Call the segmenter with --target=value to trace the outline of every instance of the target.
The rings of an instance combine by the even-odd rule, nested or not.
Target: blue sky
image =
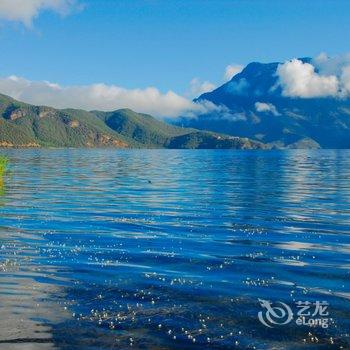
[[[58,15],[57,11],[37,9],[37,15],[30,20],[3,13],[0,22],[0,77],[15,75],[33,81],[48,81],[65,86],[99,83],[111,84],[131,89],[154,86],[162,92],[170,90],[184,96],[188,94],[190,81],[194,78],[218,85],[222,84],[225,68],[230,64],[246,64],[252,61],[283,61],[290,58],[304,56],[314,56],[326,51],[331,56],[349,51],[344,42],[350,33],[350,1],[345,0],[146,0],[79,0],[80,8],[72,5],[72,0],[57,0],[66,3],[66,16]],[[16,5],[33,0],[0,0],[0,11],[16,11],[8,8],[1,9],[1,2]],[[40,0],[49,3],[53,0]]]
[[[324,51],[331,55],[345,52],[344,41],[350,32],[350,2],[339,0],[278,1],[268,0],[183,0],[83,0],[84,8],[63,18],[49,11],[42,12],[33,22],[33,28],[29,29],[18,23],[3,23],[0,32],[1,51],[0,56],[0,72],[1,76],[15,74],[34,80],[47,80],[65,84],[88,84],[98,82],[121,85],[128,88],[156,86],[162,90],[172,89],[180,93],[185,91],[191,78],[198,77],[215,82],[220,81],[226,66],[232,63],[246,64],[251,61],[273,61],[302,56],[313,56]]]

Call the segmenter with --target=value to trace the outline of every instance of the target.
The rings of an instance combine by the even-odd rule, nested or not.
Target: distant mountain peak
[[[212,91],[198,97],[195,102],[206,100],[219,107],[212,112],[201,115],[196,118],[183,118],[178,122],[186,126],[226,133],[259,140],[280,147],[291,147],[312,148],[320,146],[326,148],[350,148],[350,99],[338,96],[336,76],[330,75],[322,75],[314,60],[308,57],[303,57],[298,59],[282,62],[263,63],[253,62],[249,64],[229,81]],[[281,81],[281,67],[284,74],[289,73],[287,83],[293,85],[286,90],[285,81]],[[306,76],[310,81],[296,81],[298,74],[302,78]],[[312,82],[318,85],[315,87],[311,86]]]

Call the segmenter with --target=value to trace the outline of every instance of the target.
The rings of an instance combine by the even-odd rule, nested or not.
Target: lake
[[[159,150],[28,150],[2,150],[10,159],[10,167],[0,194],[0,349],[227,349],[350,349],[350,151],[340,150],[305,151]]]

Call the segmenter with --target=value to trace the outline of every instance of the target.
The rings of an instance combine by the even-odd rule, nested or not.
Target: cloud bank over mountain
[[[47,105],[56,108],[75,108],[79,109],[108,111],[123,108],[130,108],[138,112],[148,113],[158,117],[168,117],[172,118],[182,115],[187,115],[192,116],[204,113],[216,108],[214,105],[206,101],[195,103],[191,100],[181,96],[172,91],[161,93],[156,87],[150,87],[143,89],[127,89],[115,85],[95,84],[84,86],[71,86],[65,87],[45,81],[32,81],[16,76],[12,76],[4,78],[0,78],[0,93],[3,93],[21,101],[37,105]]]

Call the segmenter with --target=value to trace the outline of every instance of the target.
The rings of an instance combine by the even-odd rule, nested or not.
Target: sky
[[[292,58],[309,56],[314,57],[325,51],[330,56],[345,54],[348,50],[344,42],[350,33],[350,1],[345,0],[162,0],[0,0],[0,78],[17,78],[17,83],[32,88],[40,82],[50,82],[39,89],[42,96],[47,88],[95,87],[94,93],[113,98],[120,97],[123,104],[130,103],[130,98],[145,99],[154,103],[162,99],[162,108],[170,103],[176,103],[187,109],[191,99],[222,84],[249,62],[256,61],[264,62],[285,61]],[[6,88],[4,92],[10,92],[17,97],[16,93]],[[168,114],[178,114],[170,108]],[[148,112],[153,109],[141,107]]]

